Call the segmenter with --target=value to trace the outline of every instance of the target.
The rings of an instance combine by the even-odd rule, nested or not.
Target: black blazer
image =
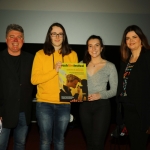
[[[20,110],[20,99],[24,101],[24,108],[26,117],[26,121],[28,125],[29,124],[31,119],[31,112],[32,98],[32,94],[33,86],[30,81],[31,79],[31,72],[33,59],[33,55],[23,51],[21,53],[20,75],[20,82],[17,75],[17,74],[13,69],[12,64],[9,60],[8,57],[9,55],[7,50],[5,50],[0,52],[0,117],[4,118],[3,119],[2,121],[4,129],[5,128],[12,128],[16,126],[18,121],[18,117]]]
[[[146,131],[150,125],[150,50],[144,51],[146,50],[142,49],[141,53],[132,70],[128,79],[127,87],[126,89],[129,100],[131,102],[135,104],[137,111],[140,117],[141,123],[141,129],[144,131]],[[127,63],[122,62],[120,71],[119,76],[118,86],[117,95],[117,99],[119,99],[119,96],[123,89],[123,76]]]

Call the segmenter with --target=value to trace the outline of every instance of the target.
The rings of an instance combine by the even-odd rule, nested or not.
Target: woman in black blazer
[[[122,104],[124,120],[125,123],[129,134],[129,137],[131,145],[131,150],[146,150],[146,145],[148,137],[148,136],[147,132],[150,125],[150,46],[149,46],[147,38],[139,27],[135,25],[131,25],[126,28],[124,32],[122,40],[120,49],[121,51],[121,57],[122,61],[119,75],[119,79],[117,95],[117,102]]]

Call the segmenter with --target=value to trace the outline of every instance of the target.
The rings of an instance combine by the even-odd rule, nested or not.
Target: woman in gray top
[[[88,38],[88,39],[86,43],[87,48],[83,62],[86,63],[87,67],[88,87],[88,101],[84,102],[80,104],[80,116],[81,122],[86,139],[87,145],[87,150],[103,150],[104,148],[104,143],[107,132],[109,126],[111,113],[111,108],[109,98],[110,98],[116,95],[118,81],[117,72],[114,64],[104,59],[103,55],[104,49],[103,41],[102,40],[100,36],[93,35]],[[108,91],[107,86],[107,85],[109,81],[110,88]]]

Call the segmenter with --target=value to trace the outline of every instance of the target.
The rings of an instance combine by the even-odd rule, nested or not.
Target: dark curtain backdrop
[[[121,47],[117,46],[106,45],[105,48],[105,52],[104,54],[106,59],[111,62],[115,64],[116,67],[118,72],[119,72],[120,62],[120,55],[119,48]],[[26,51],[35,55],[35,53],[39,50],[43,48],[43,44],[31,43],[24,43],[23,48],[22,46],[22,50]],[[76,45],[70,44],[70,46],[73,50],[77,52],[79,60],[80,61],[82,60],[84,55],[85,49],[85,45]],[[115,97],[114,97],[110,99],[112,107],[111,106],[112,110],[112,117],[111,122],[113,123],[115,122],[116,110],[116,106]],[[73,103],[72,106],[71,112],[76,118],[76,120],[79,120],[78,115],[78,111],[79,103]],[[1,42],[0,45],[0,50],[2,50],[6,48],[7,48],[7,47],[6,43]],[[36,120],[35,115],[35,106],[33,106],[33,120]],[[33,93],[33,98],[35,98],[36,91],[36,87],[35,86]]]

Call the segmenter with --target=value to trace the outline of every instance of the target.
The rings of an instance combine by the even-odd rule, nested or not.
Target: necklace
[[[94,67],[100,63],[102,62],[100,60],[100,62],[95,64],[91,62],[90,62],[93,66]]]

